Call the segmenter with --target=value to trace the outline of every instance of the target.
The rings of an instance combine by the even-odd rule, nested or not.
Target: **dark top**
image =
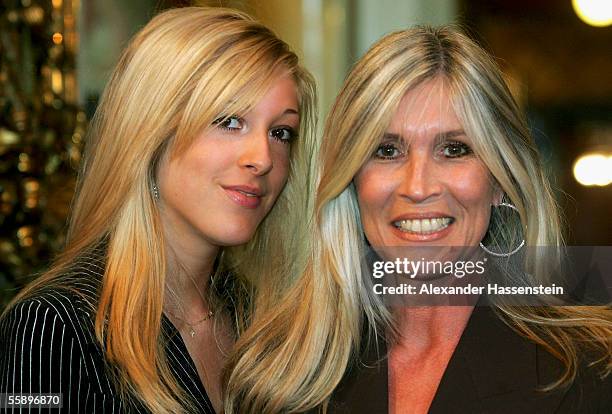
[[[599,379],[597,370],[582,365],[577,377],[571,386],[549,392],[542,392],[537,389],[558,379],[563,365],[541,347],[521,336],[501,321],[489,306],[476,306],[444,373],[429,410],[430,414],[455,413],[525,414],[572,413],[612,413],[612,375],[603,380]],[[349,371],[333,396],[330,405],[330,413],[388,413],[388,369],[386,359],[377,357],[386,354],[385,342],[380,340],[378,351],[373,345],[364,356],[363,362]]]
[[[102,263],[93,256],[76,266],[66,276],[84,297],[62,289],[47,289],[17,303],[0,322],[0,393],[63,393],[62,412],[79,413],[145,413],[149,411],[138,402],[129,406],[119,396],[105,367],[104,355],[95,337],[93,306],[104,269]],[[178,383],[192,399],[200,413],[214,414],[214,410],[198,375],[197,370],[178,331],[164,315],[161,327],[167,340],[166,351],[169,365]]]

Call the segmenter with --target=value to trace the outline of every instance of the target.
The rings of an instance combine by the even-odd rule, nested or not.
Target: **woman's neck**
[[[163,220],[166,251],[167,270],[166,275],[166,288],[165,309],[185,321],[192,322],[200,319],[212,310],[207,302],[210,278],[214,270],[214,264],[220,250],[219,246],[212,244],[193,228],[179,232],[180,226],[176,224],[176,220]]]
[[[398,323],[399,336],[397,342],[393,344],[389,350],[388,380],[389,386],[389,412],[394,414],[407,412],[416,413],[427,413],[432,402],[440,382],[473,310],[473,306],[431,306],[427,307],[407,307],[396,309],[396,316]]]
[[[444,346],[447,344],[456,344],[457,340],[462,334],[473,310],[473,306],[428,306],[424,307],[405,307],[396,309],[396,316],[399,336],[396,346],[401,348],[404,347],[410,348],[414,352],[422,351],[426,352],[433,347]]]
[[[185,251],[177,251],[173,249],[169,249],[167,260],[168,261],[166,281],[166,295],[165,306],[168,311],[186,321],[195,321],[205,316],[211,309],[207,299],[209,295],[210,279],[214,269],[214,264],[218,250],[209,251],[205,254],[195,255]]]

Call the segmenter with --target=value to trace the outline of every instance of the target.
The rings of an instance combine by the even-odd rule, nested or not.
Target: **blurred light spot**
[[[612,24],[612,0],[572,0],[572,4],[575,11],[579,18],[589,25],[599,27],[604,27]]]
[[[591,153],[593,154],[583,155],[577,159],[574,164],[573,171],[575,179],[581,184],[585,186],[605,186],[612,183],[612,156],[608,156],[600,153]]]
[[[63,79],[61,70],[60,70],[56,68],[51,71],[51,87],[52,91],[56,94],[61,94],[61,93],[63,89]]]
[[[18,143],[20,139],[20,136],[16,133],[12,131],[2,128],[0,128],[0,145],[13,145]]]
[[[53,43],[57,44],[61,44],[63,40],[63,36],[61,33],[57,32],[55,33],[54,33],[52,37]]]
[[[28,8],[23,9],[23,15],[27,23],[33,25],[37,25],[42,23],[44,18],[44,13],[45,13],[43,8],[39,6],[23,6]]]

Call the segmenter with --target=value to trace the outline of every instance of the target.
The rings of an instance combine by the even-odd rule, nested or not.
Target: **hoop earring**
[[[152,187],[152,191],[153,195],[156,200],[159,200],[160,197],[159,190],[156,184],[154,183]]]
[[[513,250],[507,253],[500,253],[494,252],[488,248],[480,241],[480,247],[487,253],[494,256],[499,257],[509,257],[513,255],[519,251],[523,247],[525,243],[525,239],[522,239],[521,244]],[[510,203],[505,203],[501,202],[495,207],[506,207],[510,208],[518,213],[518,209]]]

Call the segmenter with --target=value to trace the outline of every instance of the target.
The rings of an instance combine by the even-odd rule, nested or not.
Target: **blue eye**
[[[393,144],[389,143],[385,143],[380,145],[376,150],[374,155],[378,158],[383,159],[393,159],[398,158],[401,154],[400,150]]]
[[[470,147],[464,143],[460,142],[450,142],[445,144],[442,150],[443,155],[448,158],[457,158],[462,157],[468,155],[472,153],[472,151]]]
[[[293,141],[297,136],[297,135],[293,128],[287,127],[279,127],[277,128],[271,129],[269,133],[270,137],[283,143],[289,143]]]
[[[227,130],[239,130],[243,128],[243,119],[237,116],[231,116],[227,117],[220,117],[212,123],[216,125],[220,128]]]

